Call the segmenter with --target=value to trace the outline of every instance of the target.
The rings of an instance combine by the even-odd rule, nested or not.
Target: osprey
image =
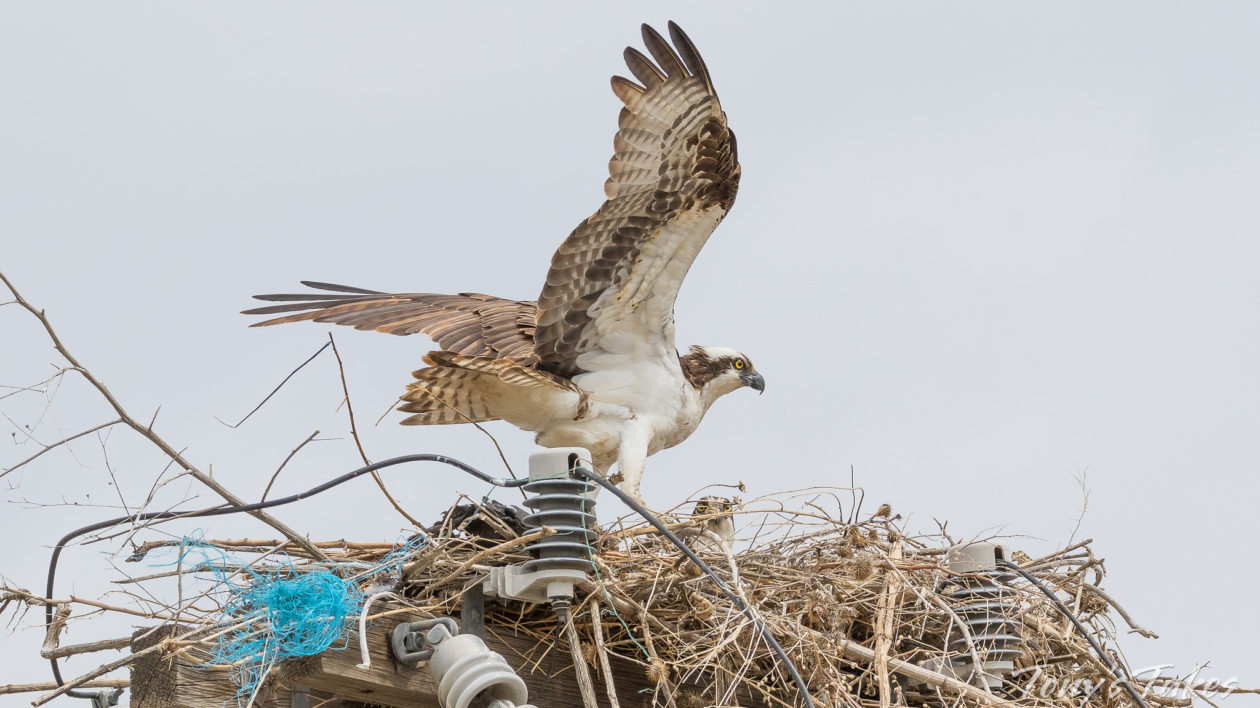
[[[703,245],[733,205],[740,177],[735,141],[703,60],[686,34],[672,22],[668,25],[673,46],[651,27],[642,26],[643,40],[654,61],[632,47],[624,51],[625,62],[639,83],[614,75],[611,88],[622,103],[603,205],[572,232],[555,252],[538,301],[511,300],[482,294],[394,294],[304,280],[314,290],[303,294],[256,295],[256,299],[286,303],[248,310],[244,314],[296,313],[260,322],[256,326],[311,320],[400,335],[425,333],[442,348],[423,357],[428,367],[415,372],[398,410],[413,414],[401,422],[407,426],[503,420],[536,434],[536,443],[547,447],[576,446],[588,449],[599,472],[608,476],[615,461],[623,490],[641,502],[640,483],[647,456],[685,441],[717,398],[745,386],[763,392],[764,380],[746,356],[730,348],[693,346],[681,356],[675,346],[674,304],[683,279]]]
[[[696,502],[691,517],[702,519],[702,523],[698,528],[690,529],[696,532],[695,537],[687,543],[696,553],[713,553],[727,555],[732,551],[736,533],[733,516],[734,502],[730,499],[714,496],[705,496]]]

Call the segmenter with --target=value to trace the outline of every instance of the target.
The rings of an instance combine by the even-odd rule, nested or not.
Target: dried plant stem
[[[642,609],[641,623],[645,648],[651,660],[654,665],[664,665],[668,670],[668,664],[662,661],[656,651],[648,620],[648,612],[646,608]],[[677,708],[673,693],[668,676],[661,676],[657,684],[664,696],[666,708]]]
[[[1095,585],[1089,584],[1082,584],[1082,587],[1097,595],[1107,602],[1121,617],[1128,625],[1131,631],[1149,639],[1158,639],[1158,634],[1135,622],[1125,608],[1107,593]]]
[[[973,700],[983,705],[1005,708],[1022,708],[1020,704],[997,697],[960,680],[897,658],[888,658],[888,664],[891,671],[905,677],[921,681],[931,687],[965,698]],[[848,639],[839,641],[842,654],[849,660],[869,664],[878,661],[875,652]]]
[[[142,650],[129,654],[114,661],[102,665],[76,678],[70,680],[32,702],[32,706],[38,707],[59,696],[86,683],[90,680],[109,672],[130,664],[149,654],[161,652],[166,648],[166,642],[160,642]],[[198,634],[207,632],[206,628],[199,628],[176,638],[181,641]],[[244,625],[243,623],[223,630],[220,634]]]
[[[0,472],[0,478],[28,464],[48,452],[56,448],[69,443],[74,440],[87,435],[124,422],[121,418],[120,418],[85,430],[56,442],[43,446],[41,450],[33,455]]]
[[[304,447],[311,442],[320,434],[320,430],[316,430],[289,453],[277,469],[273,474],[260,497],[260,501],[265,501],[270,490],[281,472],[292,458]]]
[[[59,643],[60,634],[64,631],[67,619],[70,617],[71,609],[69,603],[57,606],[53,619],[46,628],[46,636],[40,652],[44,658],[50,658],[48,654],[57,650]]]
[[[57,352],[98,391],[115,411],[123,423],[158,447],[166,456],[229,503],[235,505],[244,505],[244,501],[231,492],[216,480],[189,462],[174,448],[148,426],[133,418],[121,405],[108,388],[74,357],[63,344],[45,314],[23,298],[10,281],[0,272],[0,278],[13,294],[17,303],[37,318],[50,338]],[[321,552],[293,529],[261,510],[248,512],[315,556],[327,560]]]
[[[454,571],[437,581],[427,586],[426,589],[430,591],[440,588],[449,582],[459,577],[478,563],[490,557],[506,551],[545,537],[554,534],[555,530],[546,526],[544,526],[535,531],[504,542],[482,551],[463,563]],[[407,572],[404,568],[403,577],[407,578]]]
[[[580,692],[585,708],[599,708],[592,679],[582,651],[580,639],[571,614],[562,621],[564,634],[569,647]]]
[[[338,364],[340,377],[351,430],[351,434],[362,460],[366,466],[371,464],[363,448],[357,429],[342,358],[340,356],[333,336],[329,332],[329,339],[333,352]],[[372,470],[371,476],[394,509],[416,528],[424,528],[422,524],[403,509],[388,490],[377,472]]]
[[[40,656],[45,659],[62,658],[68,656],[99,651],[128,648],[131,644],[132,640],[130,636],[85,643],[57,647],[40,651]]]
[[[52,599],[43,597],[22,589],[0,586],[0,591],[5,594],[0,596],[0,600],[12,598],[21,600],[29,604],[46,605],[59,605],[80,604],[108,611],[115,612],[152,619],[167,620],[174,619],[170,616],[106,603],[74,596],[64,599]]]
[[[52,682],[41,683],[0,685],[0,695],[14,694],[18,693],[48,691],[57,688],[56,684]],[[128,688],[131,680],[124,678],[118,679],[100,679],[87,681],[81,684],[81,688]]]
[[[594,638],[610,708],[620,708],[615,687],[610,658],[607,651],[601,618],[601,608],[597,599],[592,599],[590,611],[592,620]]]
[[[900,574],[894,571],[886,571],[884,586],[877,604],[875,645],[876,663],[880,708],[890,708],[892,695],[889,669],[890,647],[894,638],[894,616],[901,589]],[[891,563],[895,564],[903,555],[900,541],[893,543],[888,556]]]

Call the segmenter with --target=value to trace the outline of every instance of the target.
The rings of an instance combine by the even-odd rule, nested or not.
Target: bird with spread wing
[[[647,456],[685,441],[717,398],[745,386],[763,392],[765,382],[746,356],[729,348],[693,346],[680,355],[675,345],[674,304],[683,279],[703,245],[733,205],[740,176],[735,143],[704,62],[686,33],[670,22],[672,45],[650,26],[643,25],[643,38],[652,59],[631,47],[624,51],[625,62],[639,83],[614,75],[611,88],[622,103],[603,205],[572,232],[555,253],[538,301],[511,300],[482,294],[386,293],[318,282],[303,282],[315,290],[302,294],[258,295],[257,299],[281,303],[245,311],[255,315],[289,314],[254,324],[259,326],[309,320],[401,335],[424,333],[442,348],[427,355],[401,399],[407,425],[451,424],[501,419],[536,434],[536,443],[548,447],[575,446],[589,449],[598,472],[609,476],[614,462],[624,490],[641,502],[640,483]]]

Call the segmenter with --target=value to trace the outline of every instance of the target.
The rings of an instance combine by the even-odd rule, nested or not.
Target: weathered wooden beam
[[[362,669],[357,632],[351,632],[343,643],[318,655],[285,661],[268,677],[253,704],[260,708],[299,708],[321,704],[324,708],[370,704],[408,708],[440,708],[427,664],[416,667],[399,667],[388,650],[388,638],[398,624],[428,618],[421,613],[402,613],[372,622],[368,627],[369,669]],[[177,656],[165,659],[157,652],[132,665],[131,704],[137,708],[216,708],[235,704],[236,688],[227,669],[208,667],[209,653],[194,647]],[[557,635],[543,639],[513,633],[510,628],[489,624],[484,639],[490,649],[501,654],[527,684],[530,702],[540,706],[582,706],[576,675],[567,645]],[[610,690],[601,678],[596,681],[601,692],[614,692],[621,708],[650,708],[656,685],[648,679],[643,664],[612,655],[610,661],[613,684]],[[137,632],[133,650],[147,647],[187,630],[167,625],[144,636],[148,630]],[[740,705],[756,707],[763,705],[741,692]],[[683,687],[689,693],[699,693],[698,687]]]
[[[146,655],[135,662],[131,668],[130,705],[134,708],[219,708],[236,705],[236,688],[227,669],[205,667],[210,658],[208,651],[194,647],[173,658],[164,657],[160,651]],[[132,645],[132,651],[141,650],[180,634],[188,632],[193,628],[167,624],[154,631],[143,629],[136,632]],[[260,708],[291,708],[290,691],[279,686],[276,681],[269,679],[261,688],[253,706]]]
[[[388,638],[397,624],[425,619],[425,615],[417,613],[395,616],[370,624],[368,641],[371,669],[362,669],[357,633],[353,633],[345,648],[329,650],[320,655],[293,662],[281,675],[280,681],[308,686],[316,690],[356,700],[403,708],[440,708],[427,664],[416,668],[398,668],[388,650]],[[581,705],[576,675],[567,647],[554,638],[541,641],[529,636],[516,635],[506,628],[487,625],[484,640],[490,649],[503,655],[527,684],[531,704],[551,706]],[[616,692],[623,708],[646,708],[651,705],[651,692],[639,693],[643,689],[652,689],[642,666],[623,659],[612,658]]]

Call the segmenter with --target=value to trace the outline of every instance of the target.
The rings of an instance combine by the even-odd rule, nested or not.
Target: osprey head
[[[728,548],[735,541],[736,532],[733,520],[733,511],[735,507],[732,499],[714,496],[705,496],[698,500],[692,513],[692,517],[701,517],[703,521],[700,527],[715,534],[722,545]],[[724,550],[711,543],[712,539],[706,539],[702,536],[693,543],[693,547],[699,550]]]
[[[740,352],[725,347],[705,347],[692,345],[687,355],[680,357],[680,361],[685,377],[697,389],[705,393],[710,401],[745,386],[764,393],[765,379],[757,372],[748,358]]]

